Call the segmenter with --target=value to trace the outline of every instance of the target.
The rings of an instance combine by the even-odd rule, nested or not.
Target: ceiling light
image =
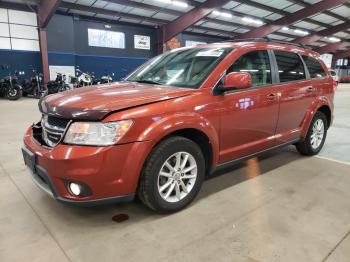
[[[336,37],[329,37],[328,40],[332,42],[339,42],[342,40]]]
[[[303,30],[297,29],[295,29],[294,32],[298,34],[307,35],[310,33],[308,32]]]
[[[232,14],[230,13],[222,12],[215,10],[214,10],[212,14],[218,16],[222,16],[227,18],[231,18],[232,16]]]
[[[242,20],[249,23],[253,23],[258,25],[262,25],[264,23],[260,20],[255,19],[248,17],[243,17]]]
[[[171,1],[172,4],[176,6],[181,7],[187,8],[188,6],[189,5],[185,2],[179,1],[173,0],[175,1]]]
[[[287,27],[282,27],[282,30],[287,31],[290,29]]]

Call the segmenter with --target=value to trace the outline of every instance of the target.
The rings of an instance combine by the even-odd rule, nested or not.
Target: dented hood
[[[117,82],[108,84],[96,86],[84,87],[48,96],[40,100],[39,105],[40,110],[42,113],[64,118],[70,119],[93,120],[97,120],[101,119],[111,112],[121,110],[151,103],[154,103],[184,96],[191,94],[194,90],[183,88],[146,84],[133,83],[129,82]]]

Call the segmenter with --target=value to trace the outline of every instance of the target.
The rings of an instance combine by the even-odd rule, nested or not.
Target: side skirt
[[[244,157],[235,159],[224,163],[222,163],[211,169],[210,173],[208,174],[210,175],[216,172],[227,168],[238,164],[247,160],[258,156],[271,151],[285,147],[296,143],[301,141],[301,139],[298,139],[290,141],[284,143],[258,152]]]

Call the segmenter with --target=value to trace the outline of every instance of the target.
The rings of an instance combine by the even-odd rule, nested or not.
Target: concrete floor
[[[21,140],[27,126],[40,118],[37,108],[37,100],[29,99],[13,102],[0,99],[0,261],[174,261],[350,261],[350,135],[350,85],[342,85],[338,90],[336,96],[336,118],[324,148],[319,157],[302,157],[291,147],[271,153],[259,159],[258,167],[241,165],[233,168],[206,181],[199,196],[193,204],[182,212],[166,216],[154,214],[139,203],[134,203],[91,208],[80,208],[65,206],[54,201],[35,186],[22,162],[20,150],[22,144]],[[112,222],[112,216],[121,213],[129,214],[130,219],[122,223]],[[260,168],[260,175],[255,174]]]

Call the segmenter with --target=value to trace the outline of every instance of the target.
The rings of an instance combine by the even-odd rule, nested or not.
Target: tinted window
[[[332,71],[330,71],[330,73],[332,76],[336,76],[336,72]]]
[[[286,82],[293,81],[302,80],[306,78],[304,68],[304,66],[300,58],[297,54],[289,52],[279,51],[274,51],[276,58],[277,62],[280,81],[281,82]]]
[[[260,86],[268,84],[271,84],[271,76],[270,63],[267,51],[253,51],[242,56],[229,68],[228,73],[233,72],[245,72],[249,73],[252,77],[252,86]]]
[[[315,59],[311,57],[307,56],[303,56],[303,58],[310,74],[310,77],[313,78],[321,78],[326,76],[326,74],[321,64]]]

